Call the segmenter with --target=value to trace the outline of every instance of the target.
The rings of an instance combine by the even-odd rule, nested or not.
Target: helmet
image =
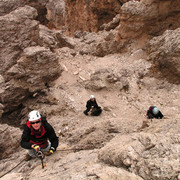
[[[96,97],[94,95],[90,95],[90,99],[94,99]]]
[[[29,121],[33,121],[37,120],[41,118],[41,116],[39,112],[40,111],[34,110],[30,112],[28,117]]]
[[[156,107],[154,107],[152,111],[153,111],[153,114],[157,115],[159,113],[159,109]]]

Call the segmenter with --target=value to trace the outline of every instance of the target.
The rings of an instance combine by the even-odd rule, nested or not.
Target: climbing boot
[[[87,117],[88,115],[88,114],[85,110],[84,113]]]
[[[26,154],[24,159],[25,161],[29,161],[34,158],[28,154]]]

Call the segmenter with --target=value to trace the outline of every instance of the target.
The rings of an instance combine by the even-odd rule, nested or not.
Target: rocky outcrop
[[[18,128],[11,127],[5,124],[1,125],[0,123],[0,131],[1,135],[0,144],[0,159],[2,159],[6,157],[10,154],[14,152],[19,146],[20,139],[21,135],[21,130]]]
[[[48,26],[48,27],[53,28],[59,29],[63,29],[63,27],[65,24],[65,4],[64,0],[49,0],[48,4],[46,5],[47,11],[47,16],[46,16],[49,21]]]
[[[75,32],[79,30],[84,31],[93,32],[97,32],[102,24],[110,22],[119,12],[121,7],[120,3],[117,1],[110,0],[94,1],[88,0],[86,1],[82,0],[70,1],[72,0],[67,0],[66,3],[66,15],[65,24],[66,32],[71,35],[74,35]]]
[[[124,42],[118,43],[118,42],[116,38],[117,32],[116,30],[112,30],[110,31],[103,31],[96,34],[97,33],[87,33],[89,32],[81,33],[79,31],[78,38],[80,37],[80,43],[78,44],[76,49],[78,50],[81,55],[88,54],[92,54],[90,55],[102,57],[109,54],[114,53],[121,52],[123,49],[125,45],[125,43]]]
[[[9,174],[2,179],[20,179],[24,178],[31,179],[76,179],[80,180],[91,179],[113,180],[117,179],[128,180],[155,180],[180,179],[179,158],[180,145],[179,128],[179,85],[171,84],[164,80],[157,79],[152,75],[157,74],[160,78],[159,71],[167,77],[179,81],[179,28],[179,0],[143,0],[139,1],[129,0],[103,0],[99,1],[93,0],[37,0],[29,0],[22,2],[17,0],[17,4],[13,1],[6,0],[1,2],[0,19],[0,67],[0,122],[7,123],[19,127],[27,121],[27,115],[30,110],[37,109],[43,114],[54,128],[59,138],[59,146],[56,152],[50,157],[45,157],[44,161],[47,166],[42,171],[39,159],[34,159],[28,162],[22,161],[18,168],[14,169],[15,174]],[[0,176],[9,171],[21,161],[25,154],[26,150],[18,148],[22,130],[6,125],[1,125],[0,130],[2,136],[0,144],[0,158],[8,157],[0,162]],[[91,93],[96,95],[98,103],[103,108],[103,113],[99,117],[84,116],[85,102]],[[164,119],[147,120],[145,114],[149,104],[158,105],[164,115]],[[60,151],[61,143],[66,143],[66,151]],[[144,45],[146,40],[156,36],[150,40],[146,47]],[[140,126],[144,121],[148,126]],[[147,62],[146,52],[149,57]],[[53,81],[60,75],[59,79]],[[68,37],[67,34],[75,37]],[[165,29],[170,29],[164,33]],[[150,69],[154,74],[150,74]]]
[[[157,74],[157,70],[161,72],[161,76],[164,77],[171,82],[180,84],[180,64],[179,60],[180,50],[180,35],[179,37],[180,32],[180,28],[179,28],[175,30],[168,30],[161,36],[156,37],[149,41],[148,45],[147,46],[147,52],[149,55],[149,59],[152,63],[154,68],[156,68],[152,70]]]
[[[3,106],[3,111],[1,107],[1,112],[4,111],[4,113],[18,109],[23,106],[23,102],[30,96],[34,93],[42,90],[47,87],[47,84],[59,76],[62,70],[60,65],[58,65],[58,57],[48,48],[55,48],[57,44],[56,38],[52,32],[43,26],[39,26],[38,21],[33,20],[37,17],[37,12],[34,8],[29,6],[25,6],[17,9],[9,14],[4,16],[0,16],[1,31],[0,29],[1,44],[2,48],[0,50],[0,64],[2,68],[0,70],[1,75],[0,88],[0,92],[1,96],[0,101]],[[46,48],[38,46],[39,44],[46,47]]]
[[[153,35],[159,35],[163,33],[166,29],[176,29],[180,25],[179,23],[180,15],[179,11],[180,3],[178,0],[173,1],[167,0],[157,0],[159,1],[153,0],[143,0],[139,2],[137,1],[130,1],[124,4],[121,9],[120,16],[120,24],[118,28],[119,30],[119,39],[136,38],[141,36],[144,34]]]
[[[65,132],[62,134],[60,135],[65,135],[68,137],[66,141],[67,142],[72,145],[76,149],[91,149],[100,148],[104,146],[104,144],[114,137],[114,133],[118,133],[118,129],[114,126],[115,125],[110,123],[112,122],[106,121],[103,125],[100,123],[94,123],[89,126],[85,128],[86,127],[76,129],[69,132]]]
[[[1,94],[1,101],[3,105],[7,108],[6,111],[15,109],[19,104],[23,102],[26,98],[36,92],[40,91],[44,89],[48,83],[50,81],[54,79],[59,75],[60,75],[61,69],[60,71],[60,66],[56,66],[58,65],[58,59],[55,54],[53,54],[50,50],[43,47],[35,46],[33,47],[29,47],[25,49],[24,48],[24,53],[22,57],[18,60],[16,65],[12,66],[7,72],[5,77],[8,82],[3,86],[3,90],[4,90]]]
[[[38,22],[33,19],[35,19],[37,15],[37,11],[33,8],[29,6],[24,6],[26,7],[19,8],[9,14],[0,17],[0,27],[1,25],[0,34],[0,42],[1,46],[0,51],[0,65],[2,68],[0,69],[0,73],[4,73],[16,63],[18,59],[21,55],[23,49],[29,46],[37,45],[39,36],[39,24]]]
[[[22,180],[23,178],[21,173],[10,173],[12,174],[8,174],[1,178],[3,180],[12,180],[10,179],[17,180]]]
[[[116,28],[119,24],[120,23],[120,19],[119,14],[115,16],[112,21],[111,21],[106,24],[105,22],[100,28],[100,30],[104,30],[109,31]]]
[[[53,50],[58,47],[58,41],[56,37],[55,33],[45,26],[40,24],[39,27],[39,44],[44,47],[49,48]]]
[[[179,165],[180,137],[179,135],[169,134],[166,135],[157,133],[158,134],[138,133],[140,134],[121,135],[117,136],[109,143],[99,151],[99,159],[108,164],[118,167],[124,167],[131,172],[137,174],[146,180],[157,179],[163,179],[161,180],[170,179],[177,179],[179,172]]]
[[[0,16],[6,15],[7,14],[19,7],[23,7],[25,5],[25,1],[23,0],[18,0],[14,1],[10,0],[3,0],[1,1],[0,2]]]
[[[54,163],[50,165],[51,172],[52,174],[51,178],[54,179],[58,179],[58,178],[66,180],[71,179],[85,180],[88,179],[98,179],[107,180],[105,179],[113,180],[117,180],[115,179],[122,180],[141,180],[143,179],[136,175],[120,169],[114,167],[102,166],[104,165],[98,163],[97,160],[97,155],[96,151],[81,151],[83,152],[78,152],[74,154],[72,153],[67,156],[59,160],[62,162],[62,166],[59,166],[59,162],[58,161],[54,161]],[[30,180],[35,180],[39,179],[39,177],[43,180],[45,180],[48,175],[47,171],[44,172],[43,176],[38,176],[40,175],[36,172],[38,171],[33,171],[31,174]],[[56,159],[58,158],[57,156]]]
[[[26,3],[26,5],[28,5],[36,9],[38,13],[37,18],[36,16],[36,20],[40,22],[41,24],[46,25],[47,25],[49,21],[48,20],[46,17],[47,13],[47,11],[46,4],[47,4],[49,0],[37,0],[39,1],[35,0],[27,0]]]
[[[148,63],[144,63],[144,61],[140,59],[140,60],[133,62],[133,63],[123,67],[120,64],[119,67],[116,71],[113,66],[109,66],[108,69],[100,69],[90,75],[90,79],[85,82],[85,86],[87,89],[91,89],[96,91],[99,90],[105,89],[108,90],[112,90],[117,89],[120,91],[125,90],[123,91],[128,91],[129,88],[131,88],[131,82],[132,80],[138,84],[140,80],[141,79],[147,75],[150,67],[151,65]]]

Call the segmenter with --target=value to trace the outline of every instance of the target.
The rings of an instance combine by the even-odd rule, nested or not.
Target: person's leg
[[[36,151],[33,149],[28,149],[28,152],[29,156],[34,157],[36,157]],[[48,146],[45,148],[41,148],[41,151],[44,152],[48,152],[51,146],[51,144],[52,143],[48,142]]]
[[[33,149],[28,149],[28,152],[29,156],[34,157],[32,158],[36,157],[36,151]]]
[[[84,112],[85,115],[88,115],[88,113],[90,110],[90,108],[87,108]]]
[[[42,148],[41,151],[44,152],[48,152],[50,150],[51,144],[52,143],[48,142],[48,146],[46,148]]]
[[[147,114],[148,118],[149,119],[153,119],[154,118],[152,114],[150,112]]]
[[[91,115],[94,116],[99,116],[101,114],[102,110],[99,106],[98,108],[93,108],[91,112]]]
[[[100,115],[102,111],[102,109],[100,107],[97,111],[97,115]]]
[[[93,108],[91,111],[91,116],[96,116],[97,108]]]

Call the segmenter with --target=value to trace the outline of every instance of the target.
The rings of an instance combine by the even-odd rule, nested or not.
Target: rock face
[[[49,21],[48,25],[50,28],[63,29],[63,27],[65,24],[65,4],[64,0],[49,0],[49,1],[46,7],[47,9],[47,18]]]
[[[11,127],[7,125],[0,125],[1,140],[0,141],[0,159],[2,159],[6,157],[10,154],[14,152],[19,146],[20,139],[21,135],[21,130],[18,128]]]
[[[161,180],[170,179],[176,179],[179,174],[179,165],[180,137],[179,135],[169,134],[166,135],[162,134],[156,134],[138,133],[140,134],[125,135],[121,136],[117,136],[109,143],[99,151],[99,159],[108,164],[118,167],[124,167],[130,171],[135,173],[142,177],[142,178],[146,180],[155,179],[163,179]]]
[[[147,53],[149,53],[149,60],[152,61],[154,68],[158,69],[161,73],[161,76],[165,77],[167,79],[171,82],[178,83],[179,85],[180,81],[180,57],[179,59],[180,51],[180,28],[179,28],[175,30],[168,30],[161,36],[156,37],[150,40],[147,46]],[[157,71],[157,70],[155,71],[156,73]]]
[[[38,22],[33,19],[35,19],[37,15],[37,11],[33,8],[29,6],[24,6],[26,7],[19,8],[9,14],[8,14],[4,16],[0,16],[0,23],[1,27],[0,34],[0,42],[1,46],[0,53],[0,60],[1,58],[0,64],[2,68],[0,69],[0,73],[3,73],[9,69],[12,65],[16,64],[16,62],[23,50],[25,48],[32,45],[36,45],[38,40],[38,35],[39,37],[38,30],[39,24]]]
[[[17,1],[8,0],[2,1],[4,0],[0,1],[0,16],[2,16],[9,13],[19,7],[23,7],[25,5],[25,1],[23,0],[15,0]]]
[[[104,144],[114,137],[114,133],[118,133],[118,129],[112,124],[108,121],[102,125],[101,123],[91,124],[91,126],[86,128],[78,128],[78,130],[72,130],[69,134],[68,132],[66,136],[69,138],[66,141],[73,145],[75,147],[73,148],[80,149],[78,148],[85,149],[91,149],[100,148],[104,146]]]
[[[179,119],[180,83],[179,45],[180,7],[179,0],[90,0],[16,0],[1,0],[0,7],[0,123],[7,123],[0,125],[1,138],[0,143],[0,178],[20,162],[19,168],[12,169],[14,173],[7,174],[3,179],[36,179],[93,180],[97,179],[104,180],[180,180],[179,154],[180,150]],[[22,160],[27,150],[18,148],[22,130],[10,126],[21,127],[27,120],[27,114],[33,109],[38,109],[42,115],[46,115],[48,121],[54,128],[59,138],[59,147],[53,155],[44,159],[47,165],[42,171],[39,159],[34,159],[28,162]],[[90,94],[94,94],[97,99],[98,105],[102,107],[103,111],[101,115],[97,117],[83,114]],[[150,105],[157,105],[164,115],[164,119],[146,119],[146,111]]]
[[[52,48],[56,46],[56,43],[52,41],[48,43],[47,36],[48,34],[51,40],[53,36],[46,30],[43,31],[43,27],[39,29],[39,23],[34,20],[37,15],[37,10],[29,6],[25,6],[20,8],[19,8],[7,15],[0,17],[1,30],[0,31],[1,42],[0,57],[0,64],[2,68],[0,70],[1,75],[0,92],[1,96],[0,103],[4,106],[2,111],[5,113],[12,111],[20,106],[22,107],[22,104],[29,96],[38,91],[40,91],[47,87],[48,82],[52,81],[59,76],[62,70],[58,63],[58,59],[56,55],[50,51],[49,47]],[[42,47],[38,46],[40,44],[46,46],[47,48]],[[46,40],[44,37],[46,33]],[[39,30],[41,33],[40,35]]]
[[[104,89],[108,90],[117,89],[120,91],[125,90],[123,91],[128,91],[130,84],[132,80],[131,78],[133,77],[136,82],[138,83],[143,77],[147,75],[150,64],[148,63],[144,63],[143,59],[138,61],[136,61],[131,64],[128,64],[128,66],[124,66],[124,68],[119,62],[119,65],[115,65],[119,68],[116,70],[112,68],[114,67],[108,67],[108,69],[102,69],[95,71],[92,75],[91,73],[90,79],[85,82],[85,86],[87,89],[100,90]]]
[[[66,17],[65,22],[66,32],[71,35],[73,35],[76,31],[81,30],[79,31],[97,32],[102,24],[110,22],[119,12],[121,7],[120,3],[118,1],[108,0],[96,1],[86,0],[88,1],[80,0],[74,0],[76,1],[67,0],[66,3]]]
[[[180,24],[179,25],[179,20],[176,19],[180,19],[180,13],[174,13],[178,11],[179,11],[180,6],[180,2],[177,0],[173,1],[163,0],[143,0],[139,2],[137,1],[130,1],[124,4],[121,9],[120,17],[119,34],[119,38],[122,39],[131,38],[135,38],[139,37],[143,34],[154,35],[159,35],[163,33],[166,29],[176,29]]]
[[[96,151],[82,151],[84,152],[71,153],[65,157],[63,158],[60,154],[56,154],[56,155],[52,160],[48,162],[49,166],[49,170],[50,168],[52,173],[51,178],[54,179],[71,180],[69,179],[78,180],[98,179],[105,180],[117,180],[115,179],[122,180],[142,180],[142,178],[134,174],[128,172],[122,169],[121,169],[114,167],[105,166],[99,163],[97,157]],[[40,170],[41,169],[37,168],[33,171],[31,171],[31,176],[28,178],[31,180],[36,180],[40,179],[45,180],[50,177],[49,176],[49,172],[45,171],[41,175],[39,172]],[[59,166],[59,161],[61,161],[63,166]]]
[[[22,57],[18,60],[16,65],[12,66],[7,72],[5,77],[8,82],[4,86],[4,90],[1,94],[1,102],[5,105],[3,106],[8,107],[7,111],[9,110],[13,110],[17,105],[21,103],[29,96],[36,92],[44,89],[51,80],[55,79],[59,75],[61,71],[59,66],[57,66],[58,63],[56,55],[52,53],[49,49],[44,48],[44,47],[35,46],[33,47],[29,47],[25,49],[24,48],[24,53]],[[51,68],[49,68],[49,67],[51,63]]]
[[[47,10],[46,5],[48,2],[48,0],[37,0],[39,1],[35,0],[27,0],[26,3],[26,5],[28,5],[35,8],[37,10],[38,14],[36,18],[36,20],[40,22],[41,24],[46,25],[47,25],[49,21],[48,20],[46,17],[47,13]]]
[[[104,31],[97,33],[99,34],[93,33],[83,33],[80,37],[80,42],[78,45],[76,49],[78,50],[81,55],[88,54],[90,54],[94,56],[104,57],[106,55],[113,53],[121,52],[121,51],[124,47],[124,43],[118,43],[117,39],[116,41],[116,36],[117,32],[116,30],[113,30],[109,31]]]

